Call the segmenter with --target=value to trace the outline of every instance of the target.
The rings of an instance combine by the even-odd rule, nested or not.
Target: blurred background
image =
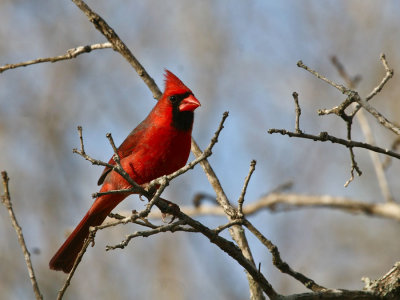
[[[400,34],[399,24],[400,2],[396,1],[217,1],[120,1],[92,0],[87,3],[111,25],[162,89],[164,68],[170,69],[192,89],[203,105],[196,112],[193,135],[202,148],[206,147],[225,110],[231,112],[210,161],[231,201],[236,202],[252,158],[257,160],[257,166],[246,196],[246,204],[254,201],[283,183],[291,180],[294,184],[290,192],[302,194],[344,196],[367,202],[384,202],[368,152],[356,148],[355,155],[363,174],[355,179],[347,188],[343,186],[350,176],[349,150],[342,146],[267,134],[269,128],[294,129],[293,90],[298,92],[302,111],[300,127],[306,132],[317,134],[322,131],[345,138],[345,124],[335,116],[319,117],[316,112],[318,108],[331,108],[345,99],[338,91],[295,66],[298,59],[336,82],[343,83],[329,59],[335,54],[350,74],[363,76],[357,90],[365,97],[385,75],[378,55],[383,51],[396,75],[371,103],[390,120],[399,120],[399,106]],[[0,76],[0,169],[8,171],[13,206],[25,236],[41,290],[46,299],[54,299],[67,276],[48,269],[48,261],[64,240],[65,234],[75,227],[92,203],[91,193],[98,191],[96,183],[102,171],[71,152],[79,143],[76,127],[82,124],[87,154],[107,161],[113,152],[104,134],[111,132],[117,144],[145,117],[155,103],[149,90],[126,61],[116,52],[106,48],[68,61],[35,65],[4,72]],[[102,231],[96,235],[96,246],[87,252],[64,299],[245,299],[249,297],[247,281],[243,269],[200,234],[170,233],[135,240],[123,251],[104,252],[105,245],[118,243],[129,233],[140,228],[131,224]],[[394,221],[348,214],[327,209],[306,209],[281,213],[261,211],[250,220],[278,246],[282,256],[292,267],[325,286],[335,288],[362,289],[361,277],[379,278],[400,258],[399,224]],[[27,0],[1,0],[0,8],[0,65],[64,54],[67,49],[106,41],[71,1]],[[0,207],[0,299],[33,299],[33,294],[22,253],[5,207]],[[191,205],[194,194],[201,192],[214,194],[200,166],[171,183],[164,196],[182,206]],[[248,237],[256,263],[261,263],[261,270],[279,293],[287,294],[307,291],[304,287],[272,266],[270,253],[248,232]],[[395,136],[368,116],[375,138],[381,147],[389,148]],[[394,161],[386,172],[394,198],[399,202],[398,161]],[[145,204],[132,195],[113,211],[143,209]],[[211,228],[226,223],[225,217],[197,217]],[[353,139],[364,141],[359,125],[354,123]]]

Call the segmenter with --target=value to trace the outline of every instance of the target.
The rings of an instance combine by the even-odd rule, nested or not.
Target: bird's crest
[[[180,79],[171,72],[169,70],[165,69],[165,90],[164,94],[167,95],[183,94],[187,92],[191,92],[191,90],[187,87],[183,83]]]

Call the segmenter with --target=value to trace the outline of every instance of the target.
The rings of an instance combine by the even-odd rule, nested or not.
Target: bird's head
[[[183,83],[180,79],[171,72],[169,70],[165,70],[165,86],[164,97],[168,99],[174,107],[176,107],[179,112],[183,112],[185,111],[192,112],[201,105],[194,95],[192,91],[185,85]]]
[[[163,114],[172,116],[171,117],[172,126],[179,130],[186,131],[191,131],[193,123],[194,117],[194,110],[201,105],[194,95],[192,91],[176,76],[171,72],[169,70],[165,70],[165,88],[164,93],[158,104],[162,107]]]

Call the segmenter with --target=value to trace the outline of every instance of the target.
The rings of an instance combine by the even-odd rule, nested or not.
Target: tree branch
[[[367,149],[372,151],[390,156],[395,158],[400,159],[400,154],[387,149],[380,148],[366,143],[346,140],[329,135],[327,132],[321,132],[318,136],[316,135],[301,133],[291,132],[284,129],[275,129],[273,128],[268,130],[269,134],[279,133],[283,135],[287,135],[290,137],[295,137],[309,139],[316,141],[324,142],[329,141],[333,143],[337,143],[343,145],[347,147],[355,147]]]
[[[390,190],[389,185],[385,173],[383,164],[380,159],[378,153],[373,151],[369,151],[370,156],[372,161],[381,191],[385,200],[390,202],[394,201],[393,196]],[[358,112],[357,114],[353,113],[349,115],[352,119],[355,115],[360,126],[365,138],[367,143],[374,146],[376,145],[375,139],[374,139],[371,128],[363,110],[359,110],[356,105],[354,112]],[[354,89],[357,85],[361,78],[361,76],[355,76],[353,77],[349,76],[344,67],[336,57],[332,57],[331,60],[333,64],[336,68],[340,76],[345,80],[346,84],[350,89]],[[382,89],[384,84],[393,76],[393,70],[390,70],[385,59],[384,55],[381,55],[381,59],[385,68],[387,72],[386,75],[379,86],[370,94],[372,96],[367,96],[367,99],[371,99],[375,95]]]
[[[20,246],[22,250],[27,267],[29,276],[36,299],[44,299],[40,292],[30,257],[30,253],[26,245],[22,230],[22,229],[18,223],[12,207],[11,198],[9,190],[8,181],[9,183],[9,178],[6,171],[2,171],[1,174],[4,193],[1,198],[3,204],[6,208],[9,214],[11,221],[12,225],[16,232]]]
[[[4,72],[4,71],[21,67],[25,67],[30,65],[48,62],[52,62],[53,63],[59,61],[75,58],[80,55],[84,53],[88,53],[94,50],[104,49],[108,48],[112,48],[111,43],[104,43],[100,44],[95,44],[83,46],[79,46],[75,48],[69,49],[66,54],[58,56],[45,58],[40,58],[33,60],[18,63],[14,64],[7,64],[0,67],[0,73]]]

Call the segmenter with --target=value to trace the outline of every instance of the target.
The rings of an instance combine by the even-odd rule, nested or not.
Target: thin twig
[[[307,66],[306,66],[301,60],[297,62],[297,66],[306,70],[318,78],[324,81],[337,89],[343,93],[343,94],[347,94],[350,90],[345,87],[346,86],[340,85],[332,81],[321,75],[317,72],[316,71],[311,69]]]
[[[87,249],[90,244],[94,244],[94,240],[96,232],[97,231],[90,230],[89,232],[89,236],[86,238],[82,248],[78,254],[78,255],[74,262],[73,266],[66,279],[63,286],[59,291],[57,296],[57,300],[61,300],[62,299],[64,295],[66,290],[70,284],[71,280]]]
[[[6,208],[9,214],[11,221],[12,225],[16,232],[20,246],[22,250],[27,267],[30,279],[36,299],[44,299],[40,292],[30,257],[30,253],[27,248],[23,234],[22,229],[18,223],[14,212],[12,206],[11,199],[8,182],[9,182],[9,178],[6,171],[1,172],[4,194],[1,198],[2,198],[2,202]]]
[[[362,175],[362,172],[357,163],[355,159],[355,155],[354,152],[353,147],[349,147],[349,150],[351,162],[351,168],[350,172],[351,176],[349,180],[344,184],[344,187],[347,187],[354,178],[354,171],[356,171],[359,177],[360,176]],[[347,139],[348,141],[352,141],[351,134],[352,122],[352,118],[344,118],[347,126]]]
[[[78,125],[80,126],[77,126],[78,133],[80,141],[81,151],[81,153],[85,154],[84,145],[83,139],[83,135],[82,130],[83,132],[82,126]]]
[[[113,139],[111,133],[107,133],[106,136],[109,141],[109,142],[112,147],[114,153],[113,158],[113,159],[116,163],[114,167],[112,168],[119,171],[117,172],[125,178],[130,180],[128,182],[133,186],[130,188],[132,192],[139,191],[143,190],[143,187],[142,187],[133,180],[126,171],[122,168],[120,158],[117,147],[116,147]]]
[[[86,160],[90,162],[94,165],[104,166],[106,167],[113,168],[114,166],[110,164],[104,162],[100,160],[94,159],[89,156],[85,153],[84,146],[82,131],[82,126],[78,126],[77,128],[80,141],[80,150],[76,149],[77,148],[72,149],[73,153],[77,154],[81,156]]]
[[[94,50],[104,49],[108,48],[112,48],[112,43],[103,43],[101,44],[95,44],[91,45],[81,46],[67,50],[67,53],[63,55],[52,57],[44,58],[40,58],[33,60],[18,63],[14,64],[8,64],[0,67],[0,73],[4,72],[4,71],[21,67],[25,67],[30,65],[48,62],[52,62],[53,63],[59,61],[75,58],[80,55],[84,53],[88,53]]]
[[[250,167],[249,172],[245,179],[244,183],[240,196],[238,200],[238,217],[241,218],[243,217],[243,212],[242,207],[243,209],[244,198],[247,190],[248,184],[252,175],[255,170],[256,162],[255,160],[252,160],[250,164]]]
[[[292,95],[295,103],[295,116],[296,114],[295,121],[295,132],[300,133],[301,133],[299,122],[300,122],[301,109],[299,105],[298,97],[298,93],[294,91]]]
[[[332,86],[336,88],[344,94],[349,96],[341,105],[345,108],[351,104],[351,103],[356,102],[366,110],[377,119],[379,123],[396,134],[400,136],[400,128],[395,125],[387,119],[366,101],[371,100],[383,87],[387,82],[393,75],[393,70],[389,69],[386,59],[384,54],[381,54],[381,59],[386,71],[387,71],[386,75],[379,85],[366,97],[366,100],[363,100],[358,94],[358,93],[334,82],[321,75],[316,71],[311,69],[307,66],[301,61],[297,62],[297,66],[302,68],[308,71],[318,78],[324,81]],[[319,113],[321,114],[338,113],[334,111],[339,107],[329,110],[320,110]],[[360,108],[356,108],[357,111]],[[356,112],[352,113],[355,114]]]
[[[400,154],[387,149],[385,149],[378,147],[365,143],[355,141],[351,141],[335,137],[330,135],[326,132],[322,132],[318,135],[314,135],[302,133],[291,132],[284,129],[269,129],[268,132],[270,134],[279,133],[283,135],[287,135],[290,137],[294,137],[310,139],[315,141],[319,141],[324,142],[329,141],[333,143],[337,143],[343,145],[347,147],[355,147],[367,149],[372,151],[390,156],[395,158],[400,159]]]
[[[366,96],[366,101],[368,101],[371,99],[380,92],[386,83],[392,78],[394,74],[394,70],[389,68],[386,58],[385,54],[383,52],[380,56],[380,58],[385,69],[386,73],[384,77],[377,87],[374,88],[369,95]]]
[[[377,119],[378,122],[386,128],[398,135],[400,135],[400,128],[391,122],[385,117],[380,113],[366,101],[360,98],[356,100],[358,104],[359,104],[367,111],[373,116]]]
[[[106,251],[118,249],[124,249],[129,243],[133,238],[140,237],[147,237],[163,232],[174,232],[178,231],[193,232],[197,232],[197,231],[190,227],[184,227],[181,225],[185,225],[184,221],[180,220],[173,223],[161,226],[159,226],[153,229],[149,230],[141,231],[137,231],[131,234],[127,235],[125,239],[121,242],[118,244],[112,246],[108,245],[106,247]]]
[[[214,229],[214,231],[217,235],[226,229],[230,228],[235,225],[242,225],[244,221],[243,222],[243,218],[239,219],[238,219],[228,222],[227,224],[221,225]],[[220,208],[219,206],[218,208]]]

